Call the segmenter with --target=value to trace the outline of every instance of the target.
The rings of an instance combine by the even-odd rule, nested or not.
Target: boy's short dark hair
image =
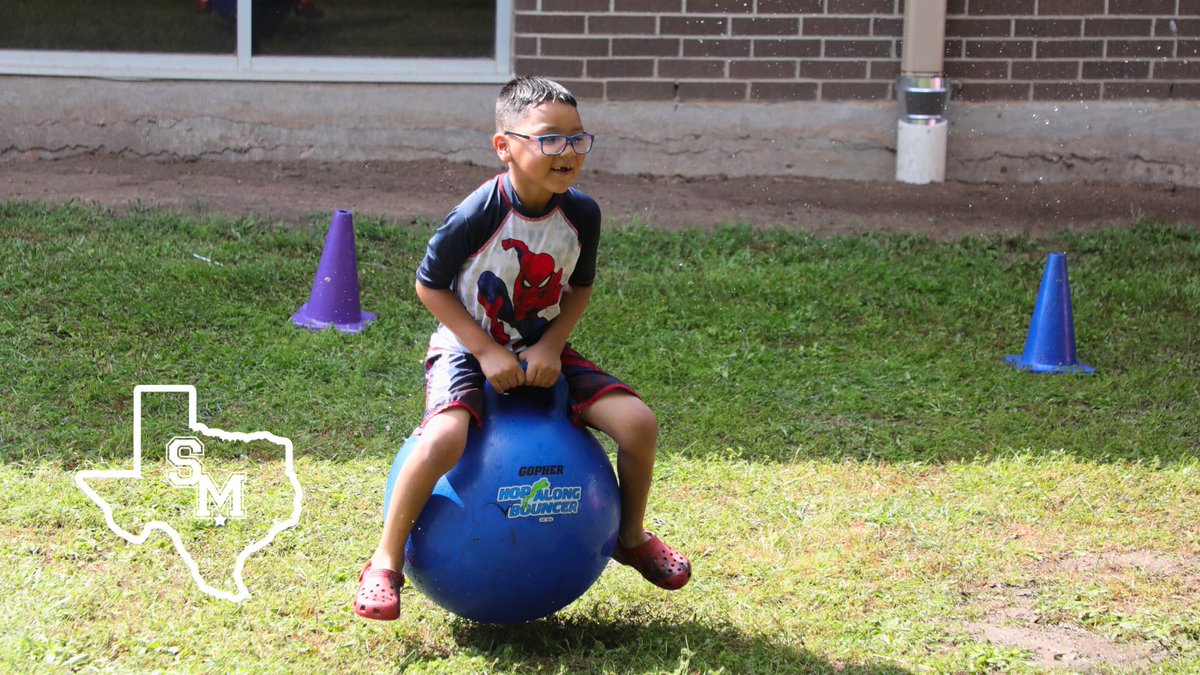
[[[496,126],[498,132],[510,127],[528,110],[546,102],[558,102],[577,107],[577,101],[570,91],[558,83],[543,77],[530,76],[516,78],[507,83],[502,89],[497,98],[495,110]]]

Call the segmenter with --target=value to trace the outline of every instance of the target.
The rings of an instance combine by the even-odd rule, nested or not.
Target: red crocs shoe
[[[647,530],[646,534],[651,538],[634,548],[622,548],[618,542],[611,557],[619,563],[633,567],[639,571],[645,579],[662,588],[669,590],[676,590],[684,586],[691,578],[691,564],[686,556],[665,544],[651,532]]]
[[[360,574],[359,585],[354,600],[354,612],[360,616],[371,619],[390,621],[398,618],[400,613],[400,601],[399,592],[405,583],[404,575],[397,571],[382,569],[373,569],[369,560]]]

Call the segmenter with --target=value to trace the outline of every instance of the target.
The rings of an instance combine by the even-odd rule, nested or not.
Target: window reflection
[[[495,31],[495,0],[314,0],[294,3],[278,0],[263,0],[263,4],[275,3],[275,9],[264,12],[272,16],[256,30],[257,53],[276,55],[345,56],[370,57],[492,57]],[[257,23],[260,10],[256,7],[254,16]]]
[[[260,55],[301,56],[488,58],[494,56],[495,0],[252,0],[252,52]],[[0,20],[0,49],[229,54],[236,52],[236,0],[4,0]]]
[[[210,16],[199,11],[197,0],[4,0],[0,8],[0,49],[231,54],[236,50],[236,38],[228,27],[215,23]]]

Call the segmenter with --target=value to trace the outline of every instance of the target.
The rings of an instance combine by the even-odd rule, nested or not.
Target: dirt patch
[[[990,642],[1014,647],[1032,652],[1034,665],[1044,668],[1060,668],[1085,672],[1102,666],[1121,669],[1147,668],[1154,663],[1154,650],[1147,646],[1112,642],[1097,636],[1079,627],[1067,625],[1049,626],[1032,625],[1019,616],[1013,616],[1010,623],[968,624],[968,628]]]
[[[1042,624],[1042,617],[1035,608],[1037,593],[1035,588],[992,588],[1001,592],[995,607],[985,621],[966,623],[964,627],[966,631],[996,645],[1016,648],[1030,652],[1034,666],[1049,669],[1067,669],[1080,672],[1087,672],[1101,668],[1132,669],[1149,667],[1163,656],[1161,648],[1149,643],[1118,643],[1097,635],[1081,627],[1069,624]]]
[[[1123,670],[1148,668],[1166,655],[1161,645],[1150,642],[1116,642],[1095,634],[1080,626],[1064,623],[1043,623],[1047,618],[1035,608],[1040,586],[1035,582],[1028,586],[1016,587],[994,584],[971,591],[967,595],[989,595],[990,614],[986,620],[964,624],[967,631],[992,643],[1026,650],[1032,653],[1035,666],[1050,669],[1061,668],[1084,672],[1106,668]],[[1075,579],[1102,577],[1109,578],[1143,575],[1156,578],[1175,577],[1188,589],[1200,588],[1200,560],[1145,550],[1122,552],[1106,552],[1045,559],[1032,569],[1034,579],[1048,579],[1055,576],[1066,577],[1066,584]]]
[[[873,231],[920,233],[942,240],[977,234],[1044,237],[1065,229],[1082,230],[1129,223],[1136,216],[1200,227],[1200,189],[1128,184],[970,184],[950,182],[938,185],[912,186],[893,183],[774,177],[694,178],[613,175],[587,170],[579,185],[597,199],[610,222],[633,219],[669,228],[737,222],[802,230],[821,235]],[[210,212],[233,216],[255,215],[272,220],[301,221],[325,218],[337,207],[403,221],[421,218],[438,221],[469,192],[498,171],[498,167],[457,164],[445,161],[344,163],[313,162],[259,163],[209,161],[159,162],[99,156],[83,156],[59,160],[13,160],[0,163],[0,199],[30,199],[56,203],[72,200],[123,209],[133,206],[163,206],[187,212]]]
[[[1068,558],[1057,563],[1057,569],[1072,572],[1087,572],[1097,574],[1112,575],[1125,573],[1131,570],[1136,570],[1151,576],[1163,576],[1180,575],[1193,570],[1195,564],[1182,559],[1149,551],[1131,551],[1133,552],[1104,553]]]

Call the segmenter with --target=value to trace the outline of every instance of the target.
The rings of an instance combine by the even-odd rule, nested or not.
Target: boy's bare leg
[[[637,397],[622,391],[615,391],[602,397],[582,412],[583,421],[611,437],[618,446],[617,469],[620,491],[621,509],[618,535],[620,547],[631,548],[648,540],[644,530],[644,522],[656,454],[658,426],[654,413]]]
[[[379,544],[371,560],[372,568],[380,569],[401,570],[403,566],[403,549],[414,524],[429,498],[438,479],[457,464],[465,447],[470,419],[469,411],[460,407],[452,407],[436,415],[426,422],[417,445],[401,469],[394,484]]]

